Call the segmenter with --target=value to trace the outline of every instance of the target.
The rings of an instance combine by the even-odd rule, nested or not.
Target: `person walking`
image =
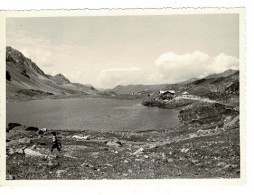
[[[53,136],[53,144],[51,150],[51,154],[55,148],[60,152],[61,150],[61,143],[58,139],[56,135],[56,132],[52,132]]]

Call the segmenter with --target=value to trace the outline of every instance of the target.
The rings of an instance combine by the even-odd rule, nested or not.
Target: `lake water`
[[[179,124],[178,116],[178,112],[174,110],[165,109],[153,107],[146,107],[141,105],[139,100],[124,100],[100,98],[84,98],[80,99],[75,98],[71,99],[61,99],[41,100],[21,102],[13,102],[7,103],[7,124],[11,122],[16,122],[28,126],[36,126],[40,128],[46,127],[50,129],[75,130],[134,130],[167,129],[173,128]]]

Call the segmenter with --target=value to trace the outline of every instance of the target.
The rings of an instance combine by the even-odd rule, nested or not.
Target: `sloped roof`
[[[175,94],[175,91],[173,90],[160,90],[160,94],[168,93]]]

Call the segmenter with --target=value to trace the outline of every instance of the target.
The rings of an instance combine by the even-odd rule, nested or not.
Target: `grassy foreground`
[[[52,145],[52,136],[49,130],[40,136],[36,130],[26,130],[25,126],[17,126],[10,130],[6,134],[7,148],[6,152],[7,164],[7,170],[6,175],[7,179],[122,179],[144,179],[167,178],[240,178],[240,147],[239,124],[239,113],[234,107],[216,103],[196,102],[184,102],[178,103],[176,109],[179,109],[179,118],[182,124],[175,129],[150,130],[134,132],[128,131],[117,131],[112,132],[106,131],[71,131],[56,130],[61,139],[62,145],[62,150],[60,154],[56,149],[51,155],[50,149]]]

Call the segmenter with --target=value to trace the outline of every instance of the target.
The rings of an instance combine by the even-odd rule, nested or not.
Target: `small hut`
[[[159,97],[163,100],[172,100],[175,96],[175,91],[173,90],[164,90],[166,91],[162,90],[159,92]]]
[[[185,97],[189,97],[190,94],[186,91],[182,93],[182,96]]]

